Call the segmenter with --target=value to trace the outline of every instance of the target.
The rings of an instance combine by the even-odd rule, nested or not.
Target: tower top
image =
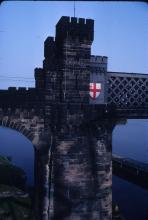
[[[58,22],[56,26],[56,40],[60,40],[60,41],[65,39],[68,37],[72,38],[73,39],[77,38],[81,41],[87,40],[88,41],[92,42],[94,38],[94,20],[92,19],[77,18],[75,17],[62,16]]]

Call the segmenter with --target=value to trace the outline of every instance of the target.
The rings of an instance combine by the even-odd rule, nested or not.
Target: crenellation
[[[8,92],[9,91],[13,92],[14,90],[14,92],[19,91],[35,91],[35,88],[27,87],[8,87]],[[6,92],[7,90],[2,90]]]
[[[104,56],[99,56],[91,55],[91,62],[98,63],[107,63],[108,57]]]
[[[94,25],[94,20],[92,19],[88,19],[73,17],[62,16],[60,20],[58,22],[56,26],[63,25],[63,26],[68,24],[72,24],[85,25],[92,28]]]
[[[45,46],[47,42],[48,45],[49,41],[51,43],[55,42],[55,38],[52,36],[48,36],[44,42]]]
[[[94,26],[94,20],[92,19],[86,19],[86,26],[92,29],[93,29]],[[93,30],[93,31],[94,31],[95,30]]]
[[[49,59],[47,60],[52,63],[52,62],[55,57],[56,49],[56,45],[54,37],[47,37],[47,38],[44,43],[44,55],[45,59]]]
[[[70,19],[70,23],[73,24],[77,24],[78,23],[78,19],[75,17],[71,17]]]
[[[29,90],[25,87],[18,87],[18,91],[21,92],[22,92]]]
[[[8,91],[11,91],[12,92],[17,90],[17,87],[8,87]]]
[[[93,41],[93,37],[94,33],[93,31],[94,21],[90,19],[86,19],[86,21],[82,19],[74,18],[72,16],[71,20],[70,17],[62,17],[59,21],[56,26],[56,41],[62,41],[67,38],[75,39],[75,40],[79,39],[79,41],[83,41],[82,42],[86,40],[91,42]]]
[[[83,18],[78,18],[78,21],[80,25],[84,25],[85,23],[85,19]]]
[[[58,22],[56,26],[60,24],[65,24],[65,25],[69,23],[70,21],[70,17],[66,16],[62,16]]]
[[[27,91],[27,90],[32,89],[32,88],[28,88],[28,87],[8,87],[8,91],[15,92],[17,91],[19,92],[20,91],[21,92]],[[7,91],[7,90],[3,90],[3,91]],[[35,89],[33,88],[33,89]]]

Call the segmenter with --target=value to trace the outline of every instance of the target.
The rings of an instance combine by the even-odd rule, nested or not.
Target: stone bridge
[[[111,192],[112,176],[112,167],[111,163],[112,149],[112,132],[116,124],[129,118],[148,118],[148,94],[147,90],[148,82],[148,74],[108,72],[107,67],[107,56],[95,56],[91,55],[91,46],[94,36],[94,20],[90,19],[76,18],[71,18],[63,16],[56,25],[56,34],[55,39],[49,36],[44,43],[44,53],[43,68],[35,68],[35,88],[17,88],[11,87],[6,90],[0,90],[0,125],[14,129],[18,131],[28,138],[33,144],[35,152],[35,207],[36,219],[47,220],[51,219],[56,220],[112,220],[112,196]],[[90,87],[90,83],[93,88],[99,88],[94,92]]]

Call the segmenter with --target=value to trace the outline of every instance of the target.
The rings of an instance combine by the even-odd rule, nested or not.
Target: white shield
[[[101,83],[97,83],[93,82],[95,83],[90,83],[90,87],[89,92],[91,98],[94,99],[95,99],[100,95],[101,91]]]

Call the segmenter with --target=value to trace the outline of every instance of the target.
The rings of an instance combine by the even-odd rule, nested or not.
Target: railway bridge
[[[63,16],[57,23],[55,37],[47,37],[44,43],[44,59],[42,68],[35,68],[35,88],[17,88],[11,87],[6,90],[0,90],[0,125],[14,129],[26,136],[33,144],[35,152],[35,189],[36,219],[47,220],[51,219],[58,220],[78,220],[76,219],[84,220],[111,220],[112,216],[112,192],[111,188],[112,180],[112,167],[111,163],[112,151],[112,132],[115,125],[127,119],[134,118],[148,118],[148,78],[147,74],[112,72],[107,70],[108,58],[105,56],[95,56],[91,55],[91,46],[94,39],[94,20],[72,17],[67,17]]]

